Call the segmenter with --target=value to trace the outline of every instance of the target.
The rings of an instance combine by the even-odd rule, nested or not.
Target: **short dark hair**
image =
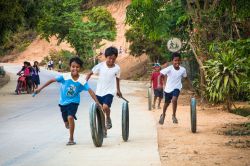
[[[83,61],[78,57],[72,57],[70,60],[69,65],[72,66],[70,65],[74,62],[80,65],[80,67],[83,67]]]
[[[112,47],[108,47],[105,51],[105,57],[111,56],[114,55],[117,57],[118,55],[118,49],[114,47],[110,46]]]
[[[172,53],[172,61],[175,57],[179,57],[181,60],[181,55],[182,54],[176,52]]]

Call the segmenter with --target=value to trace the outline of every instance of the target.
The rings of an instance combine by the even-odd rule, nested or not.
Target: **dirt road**
[[[153,109],[152,113],[155,118],[155,123],[157,124],[158,136],[159,151],[161,158],[162,166],[218,166],[216,165],[225,166],[250,166],[250,136],[225,136],[221,131],[230,130],[233,128],[229,124],[235,124],[247,122],[250,122],[250,119],[223,111],[214,107],[210,107],[206,105],[201,105],[197,107],[198,109],[197,117],[198,121],[196,134],[191,133],[190,114],[190,109],[189,102],[190,96],[183,92],[179,98],[178,105],[177,116],[179,123],[174,125],[172,122],[172,105],[169,106],[164,125],[159,125],[158,122],[162,110]],[[146,96],[145,91],[135,93],[140,96],[142,95]],[[146,98],[141,102],[147,102]]]

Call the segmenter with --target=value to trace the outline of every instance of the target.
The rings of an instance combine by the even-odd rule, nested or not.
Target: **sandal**
[[[172,116],[173,123],[178,124],[178,121],[176,117],[174,116]]]
[[[65,145],[75,145],[76,143],[77,142],[71,141],[70,141]]]

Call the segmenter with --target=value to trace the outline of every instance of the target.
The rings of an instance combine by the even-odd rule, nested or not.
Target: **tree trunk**
[[[231,110],[232,102],[230,96],[229,95],[227,96],[226,107],[228,112],[232,111]]]
[[[206,72],[205,72],[203,63],[197,54],[194,46],[190,40],[189,44],[191,48],[193,53],[194,53],[194,55],[199,66],[200,76],[200,81],[201,95],[203,99],[204,94],[203,94],[205,91],[206,79],[205,81]]]

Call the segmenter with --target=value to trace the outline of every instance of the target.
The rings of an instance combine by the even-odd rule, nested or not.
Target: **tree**
[[[165,0],[140,0],[132,0],[132,4],[128,6],[127,23],[132,27],[128,32],[127,38],[132,44],[130,48],[132,52],[137,55],[141,55],[143,51],[146,52],[148,46],[154,45],[155,41],[162,41],[157,43],[156,47],[161,48],[171,36],[177,36],[188,44],[181,51],[186,52],[191,49],[194,56],[199,65],[200,71],[199,87],[201,88],[201,95],[205,95],[209,88],[217,87],[217,81],[212,81],[211,77],[215,74],[208,68],[203,65],[208,63],[215,71],[221,71],[216,69],[218,63],[226,63],[221,66],[228,68],[227,57],[236,60],[234,56],[245,55],[240,57],[246,58],[246,61],[250,61],[249,55],[246,48],[249,41],[250,31],[250,16],[249,12],[250,5],[250,1],[240,0]],[[225,59],[219,59],[215,52],[210,52],[209,49],[214,44],[217,48],[219,43],[228,43],[232,46],[222,47],[221,54]],[[222,90],[224,95],[229,92],[234,92],[235,87],[228,84],[224,90]],[[246,85],[248,88],[249,78],[248,80],[240,76],[240,84],[236,85]],[[163,56],[165,49],[158,49]],[[231,77],[229,75],[225,75],[226,80]],[[239,94],[246,91],[241,88]],[[237,73],[243,74],[235,68],[231,70],[237,70]],[[249,70],[245,70],[246,73],[249,77]],[[150,58],[153,60],[152,56],[149,51]],[[140,38],[133,37],[133,34]],[[219,76],[223,77],[223,72]],[[233,49],[235,53],[231,53]],[[247,62],[246,66],[250,64]]]
[[[18,0],[14,0],[10,1],[0,0],[0,9],[1,7],[0,14],[0,45],[2,45],[6,39],[7,33],[11,32],[12,31],[16,31],[18,27],[22,22],[23,15],[23,11],[22,7],[19,3]]]
[[[132,54],[138,56],[142,55],[142,53],[147,53],[152,61],[160,60],[161,61],[166,58],[166,56],[170,54],[166,48],[167,42],[171,37],[178,37],[184,40],[188,40],[189,35],[188,30],[190,26],[189,17],[186,13],[182,5],[181,0],[172,1],[167,3],[165,0],[153,1],[155,0],[145,0],[141,1],[137,0],[133,0],[131,4],[127,8],[126,23],[130,25],[131,29],[127,31],[126,36],[127,40],[131,43],[130,48]]]
[[[44,16],[39,23],[39,31],[42,37],[48,40],[51,36],[55,35],[59,39],[59,43],[65,40],[71,44],[71,46],[75,48],[77,54],[82,57],[86,59],[94,55],[93,49],[98,48],[99,44],[102,39],[110,40],[114,40],[116,33],[115,25],[115,21],[112,17],[110,13],[103,7],[93,8],[83,12],[81,12],[80,8],[81,0],[61,0],[59,4],[56,0],[50,0],[44,8]]]

